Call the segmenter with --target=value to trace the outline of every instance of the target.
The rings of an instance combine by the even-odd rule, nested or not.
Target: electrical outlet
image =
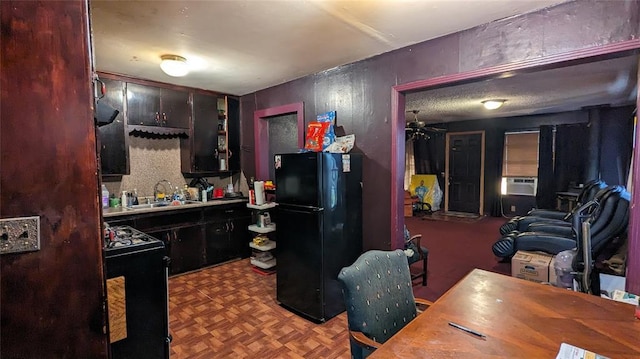
[[[17,253],[35,251],[40,250],[40,227],[39,216],[23,217],[16,218],[0,219],[0,254],[11,253]]]
[[[516,207],[515,205],[511,205],[510,210],[511,212],[515,212],[516,211]]]

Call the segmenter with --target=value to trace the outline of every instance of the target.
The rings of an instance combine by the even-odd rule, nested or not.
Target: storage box
[[[404,207],[404,217],[412,217],[413,215],[413,205],[411,204],[405,204]]]
[[[409,192],[405,190],[404,203],[404,217],[412,217],[413,215],[413,205],[415,201],[411,196]]]
[[[554,255],[551,260],[549,264],[549,278],[548,282],[554,286],[558,285],[557,284],[557,277],[554,266],[556,258],[556,256]]]
[[[549,282],[549,271],[552,255],[538,252],[518,251],[513,257],[511,262],[512,266],[512,276],[536,282]]]

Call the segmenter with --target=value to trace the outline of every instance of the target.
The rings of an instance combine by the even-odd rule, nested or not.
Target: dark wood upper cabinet
[[[161,120],[161,125],[167,127],[188,129],[191,116],[191,106],[190,93],[188,92],[174,90],[162,88],[160,91],[160,100],[162,113]]]
[[[227,97],[227,116],[228,146],[229,152],[228,165],[228,169],[232,171],[240,171],[241,167],[240,156],[241,145],[240,144],[240,124],[239,101],[237,98]]]
[[[128,124],[136,126],[159,126],[164,127],[188,129],[191,113],[190,96],[189,92],[162,88],[132,83],[127,83],[127,104]]]
[[[193,129],[189,137],[181,139],[181,153],[182,171],[185,176],[200,176],[213,175],[240,170],[240,145],[239,100],[230,96],[193,93]]]
[[[193,130],[189,138],[181,139],[181,160],[182,172],[187,173],[198,173],[218,171],[219,165],[217,146],[218,120],[218,96],[195,93],[193,96]]]
[[[157,126],[161,125],[160,88],[135,84],[133,83],[128,83],[126,91],[127,97],[127,109],[128,125]]]
[[[99,101],[105,103],[120,112],[112,123],[98,127],[98,132],[100,148],[101,172],[102,176],[116,176],[129,174],[128,147],[128,137],[125,132],[124,100],[125,96],[125,84],[123,81],[108,79],[102,79],[106,88],[106,93]]]

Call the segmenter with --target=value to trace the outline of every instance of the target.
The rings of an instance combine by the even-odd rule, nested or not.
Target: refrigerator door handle
[[[287,205],[279,204],[280,208],[281,208],[293,211],[297,210],[297,212],[320,212],[324,211],[324,208],[320,207],[309,206],[301,205],[285,204]]]

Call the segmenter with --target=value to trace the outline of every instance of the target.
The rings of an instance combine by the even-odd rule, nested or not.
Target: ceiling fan
[[[446,132],[446,129],[428,126],[426,125],[424,121],[419,121],[417,117],[419,110],[406,111],[413,113],[414,117],[413,121],[406,121],[405,132],[407,140],[412,139],[430,139],[429,133],[438,132]]]

